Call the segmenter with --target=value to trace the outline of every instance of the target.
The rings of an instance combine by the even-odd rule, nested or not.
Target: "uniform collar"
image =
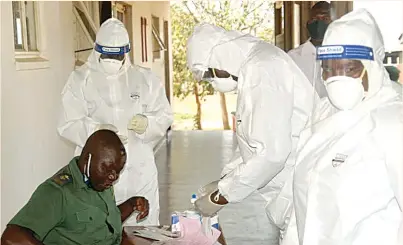
[[[88,188],[88,187],[85,183],[83,177],[83,175],[80,170],[78,166],[78,163],[79,157],[75,157],[70,161],[69,165],[69,169],[73,179],[73,183],[76,189],[84,188]]]
[[[303,49],[302,53],[305,55],[314,55],[316,58],[316,47],[312,44],[310,40],[312,39],[309,38],[303,45]]]

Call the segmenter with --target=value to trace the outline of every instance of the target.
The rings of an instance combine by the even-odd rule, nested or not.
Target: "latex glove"
[[[203,195],[199,198],[196,200],[195,205],[196,209],[205,217],[211,217],[213,216],[226,205],[217,204],[216,202],[218,202],[220,198],[220,196],[218,192],[218,181],[215,181],[207,185],[202,188],[205,195]]]
[[[110,124],[100,124],[96,127],[95,131],[102,130],[107,130],[114,131],[112,132],[118,133],[119,130],[114,125]]]
[[[119,135],[118,133],[118,136],[124,146],[125,145],[128,143],[128,137],[123,135]]]
[[[212,193],[218,190],[218,182],[221,180],[216,180],[200,188],[199,188],[197,197],[198,196],[201,197]]]
[[[129,130],[133,130],[134,131],[138,134],[143,134],[146,130],[148,126],[148,118],[144,115],[140,114],[136,114],[129,122],[128,127]]]

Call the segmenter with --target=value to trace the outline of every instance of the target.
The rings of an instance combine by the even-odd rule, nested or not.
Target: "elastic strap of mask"
[[[216,78],[217,77],[215,71],[214,67],[213,69],[212,67],[213,78]]]
[[[90,176],[90,167],[92,155],[89,153],[89,156],[86,168],[86,175],[88,179]]]
[[[360,79],[362,79],[364,77],[366,70],[365,66],[359,78]]]

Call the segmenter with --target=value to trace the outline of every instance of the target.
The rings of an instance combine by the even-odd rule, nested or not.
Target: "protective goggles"
[[[232,76],[230,75],[227,76],[229,77],[224,77],[220,75],[221,76],[217,76],[216,71],[216,69],[212,68],[208,68],[208,70],[203,73],[201,80],[204,81],[210,82],[213,78],[228,78]],[[236,80],[235,78],[234,80]]]

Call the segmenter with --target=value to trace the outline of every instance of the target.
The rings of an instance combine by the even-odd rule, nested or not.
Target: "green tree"
[[[186,48],[186,43],[188,38],[191,34],[196,24],[196,21],[190,13],[180,4],[172,4],[171,9],[172,32],[173,60],[174,79],[173,84],[173,94],[180,99],[184,99],[191,94],[195,95],[195,100],[197,107],[197,112],[194,118],[195,128],[201,131],[202,127],[201,123],[202,111],[201,106],[203,98],[212,91],[211,85],[205,82],[199,82],[194,79],[192,73],[187,69]]]
[[[171,5],[171,10],[173,39],[174,79],[174,93],[176,97],[183,98],[194,92],[197,108],[197,114],[195,117],[195,125],[197,129],[201,129],[201,100],[208,94],[212,93],[211,85],[204,83],[199,83],[193,79],[191,74],[186,67],[186,41],[192,32],[195,25],[199,22],[206,22],[211,23],[229,30],[237,30],[257,36],[269,42],[273,42],[273,26],[272,22],[273,16],[273,2],[265,0],[253,0],[249,1],[229,0],[216,0],[214,1],[202,0],[187,1],[177,2]],[[223,128],[230,129],[225,96],[223,93],[219,93],[222,112]]]

